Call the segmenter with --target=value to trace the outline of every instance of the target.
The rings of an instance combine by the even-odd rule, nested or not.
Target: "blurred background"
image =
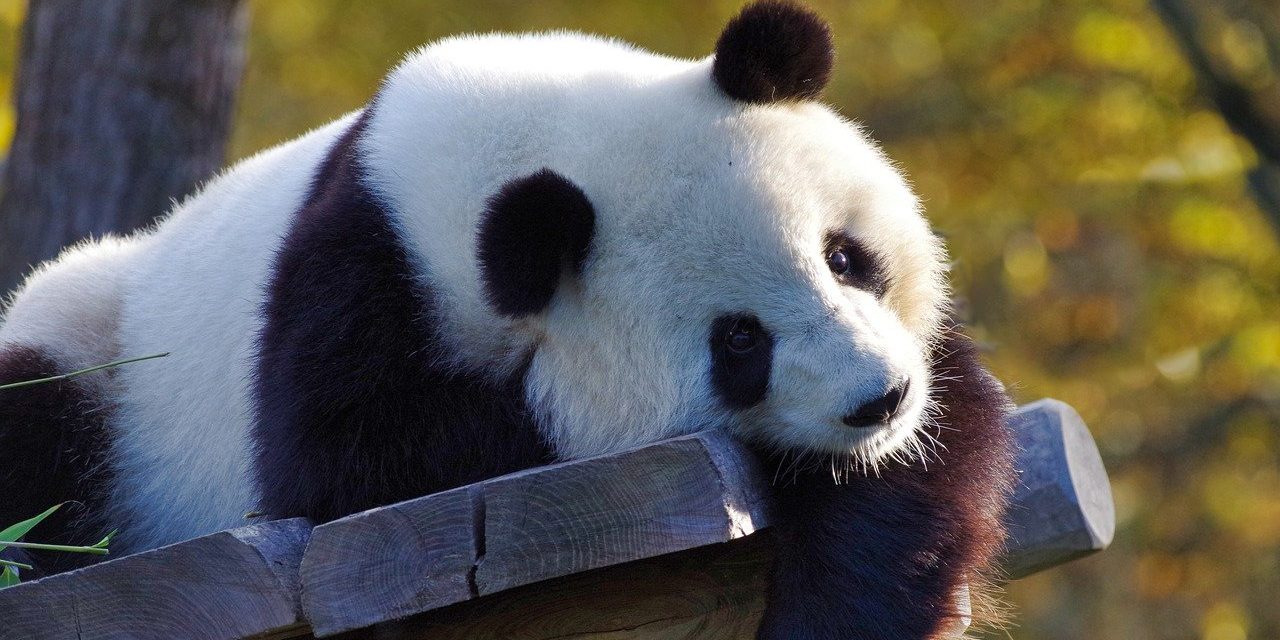
[[[1021,403],[1049,395],[1078,408],[1098,440],[1113,482],[1118,521],[1115,545],[1105,553],[1008,585],[1017,616],[1012,638],[1202,638],[1216,640],[1280,637],[1280,168],[1280,6],[1270,0],[859,0],[810,3],[833,22],[838,50],[836,76],[826,96],[841,112],[864,123],[912,178],[955,258],[954,283],[972,332],[989,350],[988,361]],[[242,158],[360,106],[372,95],[382,74],[408,50],[438,37],[461,32],[566,28],[612,35],[663,53],[701,58],[741,2],[561,1],[257,0],[240,9],[248,48],[238,95],[232,102],[227,160]],[[0,0],[0,149],[8,148],[15,132],[14,87],[26,2]]]

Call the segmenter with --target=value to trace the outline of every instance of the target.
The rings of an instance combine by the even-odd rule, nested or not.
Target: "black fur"
[[[765,456],[780,478],[778,492],[781,516],[778,551],[759,637],[766,640],[847,639],[870,640],[911,640],[934,638],[958,617],[953,596],[965,583],[980,589],[1004,537],[1000,519],[1014,478],[1012,443],[1005,421],[1011,405],[1001,385],[983,369],[969,340],[954,331],[934,355],[933,366],[945,414],[932,434],[941,442],[929,464],[891,465],[876,476],[854,475],[838,485],[827,462],[791,475],[787,470],[794,459],[776,452]]]
[[[709,345],[711,356],[711,378],[713,387],[727,406],[737,409],[747,408],[759,402],[766,394],[772,367],[773,343],[772,335],[753,318],[746,318],[736,315],[725,315],[714,320],[710,330]],[[743,321],[751,322],[756,330],[757,340],[753,348],[745,353],[736,353],[726,345],[727,334],[735,324]]]
[[[56,544],[91,545],[104,534],[102,517],[104,502],[101,492],[111,479],[106,463],[109,441],[106,424],[107,411],[76,379],[0,391],[0,487],[8,488],[0,500],[0,529],[39,514],[56,503],[69,503],[32,530],[27,541]],[[23,347],[0,347],[0,385],[47,377],[61,373],[55,363],[42,351]],[[23,573],[25,579],[78,567],[97,558],[80,554],[34,552],[19,554],[11,547],[2,554],[7,559],[36,562],[37,574]],[[94,375],[112,375],[106,371]]]
[[[329,153],[277,257],[269,288],[255,380],[256,417],[253,438],[256,448],[256,476],[263,498],[262,510],[273,517],[306,516],[320,522],[368,508],[439,491],[550,461],[550,455],[523,403],[523,373],[502,381],[442,368],[442,346],[435,333],[433,293],[416,277],[383,203],[366,188],[355,142],[365,129],[369,110]]]
[[[478,235],[477,255],[488,300],[499,313],[512,317],[519,317],[541,311],[551,300],[564,266],[580,274],[594,231],[594,209],[582,190],[565,177],[545,168],[536,173],[507,183],[489,202]]]
[[[819,96],[829,80],[834,62],[834,47],[830,29],[822,18],[807,8],[788,2],[773,0],[766,0],[751,4],[727,24],[717,42],[712,76],[724,92],[734,99],[752,103],[765,103],[794,99],[812,99]]]
[[[845,285],[862,289],[882,298],[887,291],[889,283],[883,261],[875,255],[861,242],[843,233],[830,233],[825,240],[825,253],[829,256],[832,252],[841,251],[848,257],[849,264],[844,273],[836,274],[837,280]]]

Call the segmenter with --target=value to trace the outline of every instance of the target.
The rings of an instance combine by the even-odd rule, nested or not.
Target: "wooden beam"
[[[774,536],[767,530],[741,539],[539,582],[408,618],[337,636],[342,640],[371,637],[389,640],[665,640],[753,640],[763,611],[767,572],[773,557]]]
[[[241,638],[266,631],[295,628],[305,632],[298,601],[297,569],[312,528],[305,519],[287,519],[214,534],[0,590],[0,635],[7,638],[61,638],[212,639]]]
[[[481,544],[476,527],[477,491],[469,486],[419,499],[379,508],[316,527],[301,565],[302,605],[312,626],[324,633],[354,629],[467,600],[476,594],[472,587],[473,569]]]
[[[1104,549],[1112,542],[1115,525],[1115,513],[1108,477],[1095,443],[1081,417],[1068,405],[1056,400],[1044,399],[1021,408],[1016,415],[1013,425],[1019,447],[1017,466],[1020,476],[1005,523],[1010,533],[1002,566],[1008,577],[1016,579]]]
[[[756,531],[767,522],[768,489],[755,466],[754,457],[734,440],[709,431],[666,441],[621,454],[531,469],[446,492],[350,516],[316,528],[301,571],[306,615],[318,635],[333,634],[548,579],[740,538]]]
[[[356,600],[345,587],[334,600],[305,597],[306,614],[318,636],[330,635],[512,588],[656,556],[737,540],[769,525],[771,492],[750,451],[721,432],[703,432],[620,454],[529,470],[470,486],[477,524],[464,543],[478,550],[474,564],[474,591],[468,594],[459,589],[416,608],[417,595],[442,579],[442,570],[422,571],[413,560],[398,566],[384,559],[428,557],[437,542],[409,532],[381,536],[370,545],[366,531],[418,526],[383,509],[364,513],[316,527],[313,548],[323,541],[329,557],[313,566],[327,566],[340,562],[350,576],[370,576]],[[1082,420],[1066,403],[1044,399],[1016,411],[1011,426],[1018,439],[1020,477],[1006,523],[1012,535],[1001,567],[1016,578],[1099,550],[1109,545],[1115,523],[1109,486],[1096,446]],[[448,493],[404,502],[396,508],[429,515],[447,509],[437,505]],[[589,601],[608,596],[590,577],[582,583],[569,579],[567,590],[585,589],[574,598]],[[734,562],[761,570],[767,558],[739,558]],[[305,591],[313,581],[309,549],[302,576]],[[456,565],[453,581],[472,568]],[[669,604],[655,604],[653,610],[670,614]],[[696,569],[694,582],[707,582]],[[533,614],[521,607],[519,617]]]
[[[376,630],[379,637],[447,638],[750,638],[755,631],[771,549],[771,490],[749,450],[719,432],[702,432],[615,455],[534,469],[357,514],[309,530],[305,521],[291,520],[224,532],[0,591],[0,619],[16,637],[74,637],[79,630],[102,636],[215,638],[321,636]],[[1110,491],[1096,446],[1076,412],[1058,401],[1042,401],[1019,409],[1012,423],[1021,447],[1017,466],[1021,475],[1007,522],[1012,535],[1002,565],[1012,577],[1025,575],[1106,547],[1115,528]]]

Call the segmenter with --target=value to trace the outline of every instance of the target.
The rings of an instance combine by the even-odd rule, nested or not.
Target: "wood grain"
[[[0,591],[0,615],[4,637],[31,639],[58,638],[233,639],[300,624],[296,572],[312,527],[305,519],[291,519],[226,531],[5,589]]]
[[[537,581],[739,538],[760,528],[766,495],[764,486],[741,482],[741,470],[755,463],[749,452],[720,434],[699,434],[663,442],[620,455],[592,459],[551,469],[537,469],[482,483],[485,507],[485,554],[478,562],[476,581],[481,596]],[[726,483],[725,473],[739,475]]]
[[[330,634],[395,619],[470,599],[475,593],[470,579],[479,548],[477,529],[479,490],[471,486],[360,513],[316,527],[300,568],[301,600],[305,615],[317,634]]]
[[[399,625],[378,627],[378,637],[559,639],[564,638],[751,638],[763,604],[763,582],[772,557],[768,534],[748,535],[769,525],[771,494],[752,454],[730,437],[710,432],[664,442],[625,454],[527,471],[477,485],[484,493],[483,555],[477,557],[477,600],[421,615]],[[1047,399],[1019,409],[1010,423],[1018,438],[1020,480],[1006,521],[1012,533],[1002,566],[1009,575],[1021,576],[1106,548],[1114,527],[1108,483],[1097,449],[1078,415],[1065,404]]]
[[[1020,475],[1005,523],[1009,533],[1003,569],[1010,578],[1018,578],[1104,549],[1112,542],[1115,526],[1115,512],[1108,477],[1096,445],[1082,419],[1070,406],[1059,401],[1046,399],[1022,407],[1015,415],[1012,425],[1020,449],[1016,466]]]
[[[773,538],[767,531],[741,539],[558,578],[426,613],[408,620],[339,636],[343,640],[362,638],[388,638],[434,640],[559,640],[585,638],[596,640],[752,640],[763,609],[766,570],[772,558]]]

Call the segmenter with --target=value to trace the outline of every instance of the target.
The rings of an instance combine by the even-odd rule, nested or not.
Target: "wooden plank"
[[[574,639],[611,640],[753,640],[762,611],[767,568],[772,558],[773,537],[766,531],[742,539],[557,578],[448,607],[402,621],[337,636],[341,640],[368,638],[411,640],[563,640]]]
[[[772,557],[769,534],[747,535],[769,525],[769,490],[750,453],[731,438],[717,433],[702,433],[615,456],[532,470],[483,483],[485,553],[477,559],[477,593],[485,597],[415,617],[401,624],[377,626],[378,637],[433,638],[517,638],[539,640],[557,638],[678,638],[727,640],[751,638],[763,604],[763,582]],[[1010,424],[1018,438],[1020,479],[1006,523],[1013,534],[1001,567],[1018,577],[1106,547],[1115,526],[1106,474],[1088,431],[1071,408],[1057,401],[1041,401],[1017,410]],[[688,549],[645,559],[643,554],[684,546]],[[695,543],[696,539],[722,541],[746,537],[730,544]]]
[[[1023,407],[1016,413],[1012,425],[1019,447],[1016,466],[1020,475],[1006,520],[1009,536],[1002,566],[1009,578],[1022,577],[1107,548],[1112,540],[1115,527],[1115,513],[1108,477],[1096,445],[1082,419],[1070,406],[1057,400],[1045,399]]]
[[[718,433],[704,433],[663,442],[619,455],[602,457],[552,469],[536,469],[483,483],[485,514],[485,553],[479,560],[475,578],[480,596],[543,580],[739,538],[753,532],[764,525],[767,486],[744,480],[744,476],[755,478],[753,456],[738,444]]]
[[[358,628],[467,600],[475,594],[471,579],[478,548],[479,489],[474,485],[364,512],[315,527],[300,568],[302,606],[316,634],[328,634]]]
[[[767,522],[768,494],[752,454],[731,439],[718,433],[698,433],[615,455],[537,468],[355,515],[316,528],[301,571],[304,610],[317,636],[331,635],[547,579],[739,538],[760,529]]]
[[[297,626],[301,623],[297,592],[297,569],[312,527],[305,519],[291,519],[230,530],[5,589],[0,591],[0,623],[6,637],[38,639],[50,638],[231,639]]]

